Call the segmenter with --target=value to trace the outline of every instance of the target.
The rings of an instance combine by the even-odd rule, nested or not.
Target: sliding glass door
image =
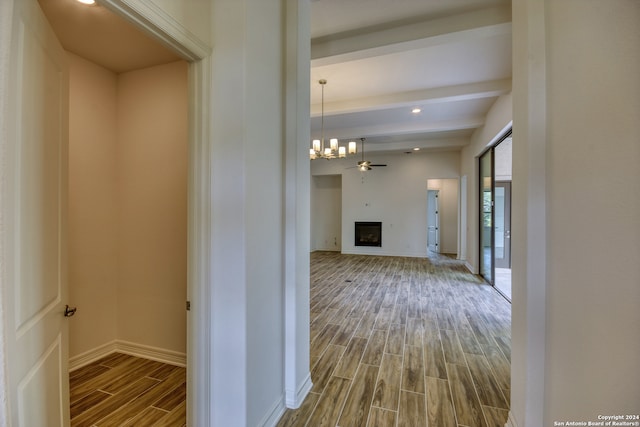
[[[492,286],[494,282],[493,274],[494,270],[494,247],[493,243],[494,237],[493,233],[494,217],[494,197],[493,150],[489,149],[480,158],[480,222],[480,273]]]

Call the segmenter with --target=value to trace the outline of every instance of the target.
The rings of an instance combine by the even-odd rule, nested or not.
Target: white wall
[[[547,323],[545,393],[545,422],[550,425],[554,420],[577,419],[597,420],[598,414],[638,414],[640,410],[640,309],[640,165],[640,2],[624,0],[603,2],[595,0],[565,0],[546,3],[547,29],[547,88],[548,104],[547,177],[552,184],[547,187],[548,218],[547,291]]]
[[[340,175],[312,176],[312,178],[311,219],[311,250],[337,251],[341,251],[342,233],[342,180]]]
[[[640,296],[640,228],[637,223],[640,216],[640,148],[638,144],[640,107],[640,3],[633,1],[564,0],[560,1],[526,0],[513,2],[514,47],[514,111],[513,176],[514,214],[511,426],[553,425],[554,421],[597,421],[598,415],[638,414],[640,390],[637,374],[640,363],[640,310],[636,309]]]
[[[387,167],[378,167],[363,173],[352,167],[358,160],[353,158],[339,159],[328,161],[318,160],[311,162],[312,175],[335,174],[342,174],[342,253],[391,255],[400,256],[426,256],[427,240],[427,180],[435,178],[455,178],[459,177],[460,152],[443,152],[388,155],[370,154],[368,159],[375,163],[387,164]],[[382,221],[382,247],[363,247],[355,246],[354,237],[354,225],[355,221]],[[456,252],[457,240],[457,211],[447,210],[440,219],[444,225],[451,221],[456,224],[453,228],[453,242],[449,248]],[[451,199],[457,201],[457,195]]]

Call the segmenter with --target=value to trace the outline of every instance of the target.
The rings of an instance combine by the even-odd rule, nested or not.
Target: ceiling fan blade
[[[385,167],[388,165],[386,164],[371,164],[368,166],[375,167]]]

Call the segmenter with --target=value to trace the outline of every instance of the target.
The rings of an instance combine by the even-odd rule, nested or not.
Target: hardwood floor
[[[186,425],[186,374],[184,368],[119,353],[114,353],[106,357],[74,371],[70,373],[71,419],[71,427],[144,426],[182,427]]]
[[[346,255],[329,252],[312,253],[311,288],[311,374],[314,387],[299,409],[287,411],[279,422],[278,427],[304,426],[313,427],[327,426],[398,427],[440,426],[503,427],[508,417],[510,390],[510,340],[511,306],[496,291],[468,272],[461,263],[447,257],[432,259]]]

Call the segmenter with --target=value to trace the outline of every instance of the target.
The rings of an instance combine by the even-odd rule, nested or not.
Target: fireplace
[[[381,247],[381,222],[355,222],[355,246],[366,246]]]

